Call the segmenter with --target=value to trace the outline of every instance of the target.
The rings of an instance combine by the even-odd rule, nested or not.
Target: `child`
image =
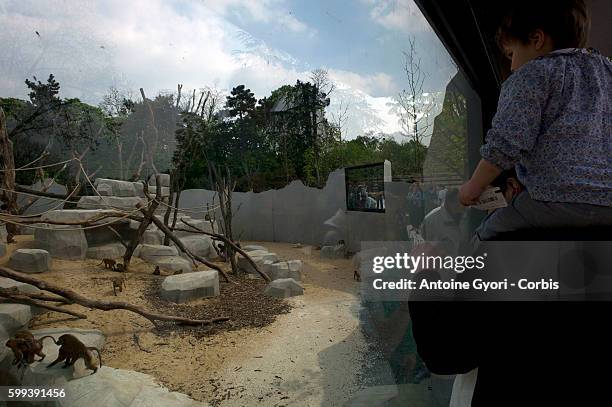
[[[461,186],[458,198],[463,205],[473,204],[485,189],[503,171],[516,166],[518,177],[525,188],[508,206],[494,212],[495,222],[486,222],[479,236],[485,241],[502,232],[529,228],[580,227],[612,224],[612,62],[593,49],[584,49],[587,39],[589,20],[584,0],[518,0],[514,8],[505,18],[498,31],[498,42],[511,63],[512,74],[503,84],[496,113],[481,152],[482,158],[470,180]]]

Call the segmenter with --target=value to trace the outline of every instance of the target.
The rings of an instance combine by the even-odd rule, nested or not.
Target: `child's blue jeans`
[[[488,215],[476,230],[474,240],[489,240],[502,233],[524,229],[565,227],[564,228],[612,225],[612,207],[608,207],[589,204],[548,202],[533,200],[527,191],[523,191],[517,195],[507,207],[501,208]]]

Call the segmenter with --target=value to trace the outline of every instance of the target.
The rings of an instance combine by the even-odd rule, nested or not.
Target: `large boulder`
[[[104,245],[91,247],[87,248],[87,258],[94,259],[113,259],[118,258],[123,256],[126,250],[126,249],[122,244],[118,243],[113,243]]]
[[[36,229],[34,233],[34,237],[39,247],[48,251],[53,257],[62,259],[77,260],[85,259],[88,246],[84,231],[82,229],[74,230],[65,230],[68,226],[46,224],[44,229]]]
[[[304,290],[302,286],[295,280],[290,278],[280,279],[270,282],[264,291],[264,294],[273,297],[281,298],[285,298],[294,296],[303,295]]]
[[[49,270],[51,266],[51,257],[49,252],[41,249],[18,249],[11,255],[8,266],[15,270],[27,273],[41,273]]]
[[[170,391],[156,383],[156,379],[151,376],[138,372],[112,368],[105,366],[97,373],[68,383],[62,386],[67,394],[65,398],[58,399],[57,406],[62,407],[143,407],[147,406],[174,407],[204,407],[208,404],[195,401],[183,394]]]
[[[174,256],[178,256],[178,252],[176,248],[172,246],[142,244],[137,256],[146,261],[153,263],[158,259],[162,257]]]
[[[335,259],[344,258],[345,254],[345,245],[341,244],[325,246],[321,247],[320,256],[321,258],[330,259]]]
[[[0,277],[0,288],[9,289],[15,289],[21,293],[32,294],[36,294],[42,291],[33,285],[21,282],[8,278]]]
[[[110,187],[111,191],[109,196],[124,197],[132,197],[136,196],[135,186],[133,182],[119,180],[99,178],[95,180],[94,185],[99,193],[100,191],[100,187],[103,186],[103,188]],[[100,195],[105,195],[100,193]]]
[[[123,197],[111,196],[107,197],[91,196],[82,196],[77,203],[77,208],[84,209],[110,209],[115,208],[130,211],[135,210],[137,204],[145,205],[145,200],[140,197]]]
[[[209,221],[201,219],[193,219],[182,216],[186,221],[190,224],[198,229],[209,233],[213,233],[213,227]],[[193,236],[202,236],[202,234],[197,232],[197,230],[193,230],[195,232],[177,231],[175,233],[178,237]],[[177,227],[188,230],[192,229],[191,227],[182,222],[177,222]],[[213,223],[215,231],[217,234],[219,230],[215,224]]]
[[[261,251],[268,252],[268,248],[267,250],[265,247],[258,245],[246,245],[241,248],[246,252],[257,251]]]
[[[62,387],[68,382],[74,379],[89,376],[92,372],[86,368],[82,359],[79,359],[74,365],[67,368],[62,368],[63,363],[59,363],[50,369],[46,367],[57,358],[59,347],[53,343],[50,339],[45,339],[43,345],[43,350],[46,355],[44,361],[36,361],[22,369],[18,370],[16,367],[11,365],[12,357],[5,358],[0,364],[0,371],[7,381],[18,385],[27,386],[57,386]],[[42,336],[51,335],[56,339],[63,334],[69,333],[75,336],[87,346],[95,347],[101,350],[105,342],[105,338],[101,331],[82,329],[63,327],[65,328],[51,328],[35,330],[31,331],[35,338],[41,338]],[[94,352],[97,359],[97,353]]]
[[[105,183],[101,183],[96,186],[97,193],[101,196],[111,196],[113,195],[113,191],[111,186]]]
[[[0,324],[9,335],[11,336],[17,331],[26,327],[31,319],[32,317],[32,308],[28,305],[7,303],[5,304],[0,304]]]
[[[275,253],[271,253],[261,250],[255,250],[257,251],[246,252],[260,270],[264,267],[264,263],[266,262],[275,263],[279,261],[278,257]],[[245,272],[250,273],[257,273],[253,267],[246,257],[239,255],[237,257],[237,264],[238,268]]]
[[[157,257],[151,262],[155,265],[160,267],[160,269],[171,272],[175,272],[179,271],[185,273],[189,273],[193,271],[193,265],[191,261],[185,258],[178,256],[165,256],[161,257]]]
[[[156,228],[150,228],[145,231],[142,237],[141,243],[145,244],[150,245],[162,245],[164,239],[164,235],[161,231]]]
[[[193,235],[189,236],[181,237],[180,240],[185,246],[189,251],[198,256],[206,258],[209,257],[214,250],[212,247],[212,240],[208,236],[202,235]]]
[[[196,299],[217,296],[219,295],[219,279],[217,270],[206,270],[186,274],[182,274],[166,277],[162,283],[161,288],[161,296],[165,299],[177,303],[181,303]]]
[[[301,278],[301,273],[303,268],[303,264],[301,260],[292,260],[288,261],[283,261],[275,263],[269,263],[264,264],[263,271],[269,276],[271,280],[285,279],[290,278],[300,282]]]

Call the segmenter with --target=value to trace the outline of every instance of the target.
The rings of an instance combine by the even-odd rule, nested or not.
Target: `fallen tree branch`
[[[69,201],[78,202],[82,196],[75,196],[65,195],[47,192],[44,192],[22,186],[18,185],[15,185],[15,191],[43,197]]]
[[[169,227],[165,225],[163,221],[159,220],[156,216],[152,216],[151,220],[166,236],[172,240],[179,249],[190,257],[194,263],[198,261],[207,266],[217,271],[224,277],[225,281],[233,283],[229,278],[227,274],[218,266],[195,254],[190,251],[183,243],[180,239],[176,237]],[[139,207],[140,210],[146,218],[147,213],[145,208]],[[146,190],[144,192],[148,199],[152,201],[152,199]]]
[[[146,318],[154,324],[158,321],[176,322],[181,324],[197,326],[200,325],[208,325],[220,322],[228,321],[229,317],[219,317],[206,320],[200,320],[154,313],[132,304],[124,302],[112,302],[89,299],[68,288],[62,288],[56,285],[4,267],[0,267],[0,276],[11,278],[11,279],[33,285],[41,289],[64,297],[83,307],[99,309],[105,311],[123,309],[140,315]]]
[[[175,230],[181,231],[185,231],[191,233],[198,233],[210,236],[218,240],[222,240],[225,244],[229,245],[236,251],[246,258],[247,260],[257,272],[259,274],[268,282],[272,282],[271,281],[270,277],[258,268],[256,264],[249,255],[246,254],[243,250],[230,240],[224,236],[216,233],[207,232],[189,223],[182,218],[181,217],[181,222],[182,222],[194,230],[188,230],[175,228]]]
[[[81,319],[87,319],[87,316],[83,314],[41,302],[31,298],[23,294],[17,295],[2,293],[0,296],[3,299],[0,299],[0,303],[17,303],[21,304],[34,306],[50,310],[55,312],[67,314]]]
[[[59,303],[66,304],[74,304],[74,302],[65,298],[61,297],[51,296],[43,294],[37,293],[24,293],[19,291],[17,287],[10,288],[0,288],[0,296],[6,297],[11,296],[16,296],[14,295],[29,297],[27,298],[33,299]]]

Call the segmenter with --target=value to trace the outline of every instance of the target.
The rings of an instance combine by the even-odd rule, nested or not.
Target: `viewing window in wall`
[[[384,176],[384,163],[377,163],[345,168],[346,201],[347,205],[347,210],[352,211],[381,212],[385,213]]]

